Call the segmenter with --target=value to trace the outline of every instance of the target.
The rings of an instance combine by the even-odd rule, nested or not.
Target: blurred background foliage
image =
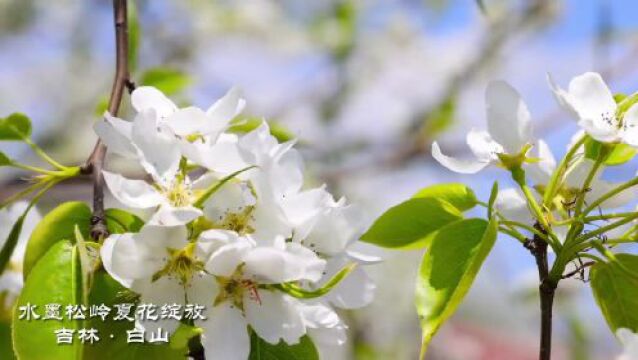
[[[485,199],[494,180],[506,182],[508,178],[494,170],[479,177],[462,177],[434,164],[428,153],[431,140],[441,137],[448,152],[463,153],[465,131],[484,121],[483,91],[488,80],[508,79],[527,100],[535,121],[536,135],[547,139],[555,152],[562,153],[575,127],[565,114],[558,111],[545,84],[545,72],[551,72],[561,83],[586,70],[600,71],[619,93],[636,91],[638,38],[635,18],[638,3],[630,0],[331,0],[310,1],[274,0],[211,1],[142,0],[131,2],[131,58],[134,83],[159,87],[181,104],[207,106],[234,84],[242,89],[249,105],[233,130],[246,131],[266,117],[280,141],[296,137],[307,160],[310,184],[327,183],[333,191],[359,203],[371,221],[385,209],[426,185],[444,181],[467,181]],[[84,161],[96,139],[90,128],[104,111],[115,64],[111,7],[109,1],[31,0],[0,0],[0,114],[23,111],[33,118],[37,140],[61,162],[78,164]],[[534,359],[538,333],[533,260],[517,243],[503,238],[496,246],[466,303],[433,343],[430,359]],[[419,327],[412,301],[419,252],[381,253],[387,261],[373,270],[378,286],[376,301],[367,308],[346,314],[350,327],[350,344],[335,350],[330,359],[413,359],[418,351]],[[556,359],[609,359],[618,347],[596,310],[587,288],[576,280],[569,280],[559,296],[556,331]],[[89,200],[91,187],[84,179],[60,185],[48,200],[48,206],[64,200]],[[22,174],[4,170],[0,175],[0,200],[23,187]],[[2,149],[16,158],[29,156],[19,144]],[[634,168],[606,173],[610,179],[633,176]],[[122,167],[114,156],[108,166]]]

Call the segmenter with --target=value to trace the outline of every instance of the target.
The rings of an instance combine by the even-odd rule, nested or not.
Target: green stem
[[[38,146],[34,143],[28,138],[23,138],[24,142],[30,146],[35,153],[48,163],[56,168],[60,170],[64,170],[67,168],[66,167],[60,164],[49,156]]]
[[[35,172],[48,175],[55,176],[57,175],[57,172],[47,170],[32,166],[15,162],[11,162],[11,166],[16,168],[28,171]]]
[[[543,201],[544,206],[550,206],[556,192],[559,186],[558,185],[567,169],[571,160],[578,150],[584,143],[587,137],[588,136],[584,135],[575,143],[572,146],[568,151],[564,158],[563,158],[554,172],[545,190]]]
[[[589,239],[605,233],[618,227],[631,222],[636,219],[638,219],[638,211],[630,216],[628,216],[621,220],[613,223],[606,226],[601,227],[595,230],[577,237],[576,237],[574,241],[576,244],[580,243]]]
[[[623,184],[622,184],[603,195],[598,199],[591,203],[583,212],[585,214],[589,213],[595,209],[605,201],[613,197],[623,191],[638,184],[638,177],[633,179]]]
[[[583,221],[587,223],[588,222],[598,221],[603,220],[608,220],[617,218],[621,218],[633,215],[636,212],[623,212],[621,213],[612,213],[594,216],[588,216],[583,218]]]
[[[583,184],[579,194],[577,198],[575,209],[575,217],[579,217],[582,212],[582,208],[585,200],[585,196],[589,189],[593,180],[597,174],[600,168],[603,163],[604,156],[601,154],[596,161],[587,176]]]
[[[499,227],[499,231],[500,231],[505,234],[508,235],[517,240],[522,244],[524,244],[527,240],[525,236],[514,230],[503,227]]]
[[[519,222],[508,220],[502,220],[504,221],[499,221],[499,223],[513,227],[519,227],[528,231],[529,231],[543,239],[544,241],[549,243],[547,236],[540,231],[531,226]]]

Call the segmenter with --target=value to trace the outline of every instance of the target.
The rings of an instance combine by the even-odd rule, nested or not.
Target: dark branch
[[[131,89],[134,86],[129,79],[128,60],[128,37],[127,4],[126,0],[113,0],[114,18],[116,45],[116,70],[108,105],[108,110],[111,115],[117,115],[121,102],[123,93],[125,88]],[[104,183],[102,171],[107,148],[99,139],[92,153],[83,167],[82,172],[91,175],[93,183],[93,216],[91,222],[91,235],[94,240],[98,240],[102,239],[108,235],[105,219],[104,206]]]
[[[552,310],[555,291],[557,287],[557,283],[549,278],[549,269],[547,253],[548,244],[538,235],[534,235],[532,239],[527,240],[524,245],[535,258],[539,275],[539,290],[541,313],[541,328],[540,341],[539,360],[551,360],[552,327]],[[545,229],[537,222],[534,227],[542,233],[546,233]]]

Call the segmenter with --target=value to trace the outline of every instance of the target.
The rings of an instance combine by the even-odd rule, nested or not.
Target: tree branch
[[[548,245],[539,235],[534,235],[533,239],[528,239],[524,245],[535,258],[539,275],[539,290],[541,314],[541,328],[540,341],[539,360],[551,360],[552,329],[552,310],[555,291],[557,287],[557,283],[553,281],[549,278],[549,270],[547,252]],[[545,229],[537,222],[534,227],[541,232],[545,234]]]
[[[126,87],[130,91],[134,85],[129,79],[128,60],[128,25],[127,0],[113,0],[114,18],[116,45],[116,70],[108,105],[108,109],[109,113],[115,116],[119,110],[124,90]],[[108,235],[105,219],[104,206],[104,181],[102,173],[107,148],[100,140],[98,140],[92,153],[89,157],[82,169],[83,173],[91,175],[93,184],[93,215],[91,219],[91,236],[94,240],[98,240],[102,239]]]

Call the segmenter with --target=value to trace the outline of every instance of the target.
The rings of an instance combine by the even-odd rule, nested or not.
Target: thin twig
[[[574,270],[562,276],[562,279],[565,279],[570,278],[580,273],[586,268],[591,266],[595,264],[595,262],[593,261],[589,261],[584,263],[583,263]]]
[[[125,88],[131,89],[132,83],[129,78],[128,61],[128,41],[127,0],[113,0],[114,18],[116,45],[116,71],[108,105],[108,109],[109,113],[115,116],[119,110],[123,93]],[[102,173],[107,147],[99,140],[98,140],[92,153],[86,162],[82,169],[82,173],[91,175],[93,184],[93,215],[91,221],[91,236],[94,240],[98,240],[102,239],[108,235],[105,219],[104,208],[104,181]]]

